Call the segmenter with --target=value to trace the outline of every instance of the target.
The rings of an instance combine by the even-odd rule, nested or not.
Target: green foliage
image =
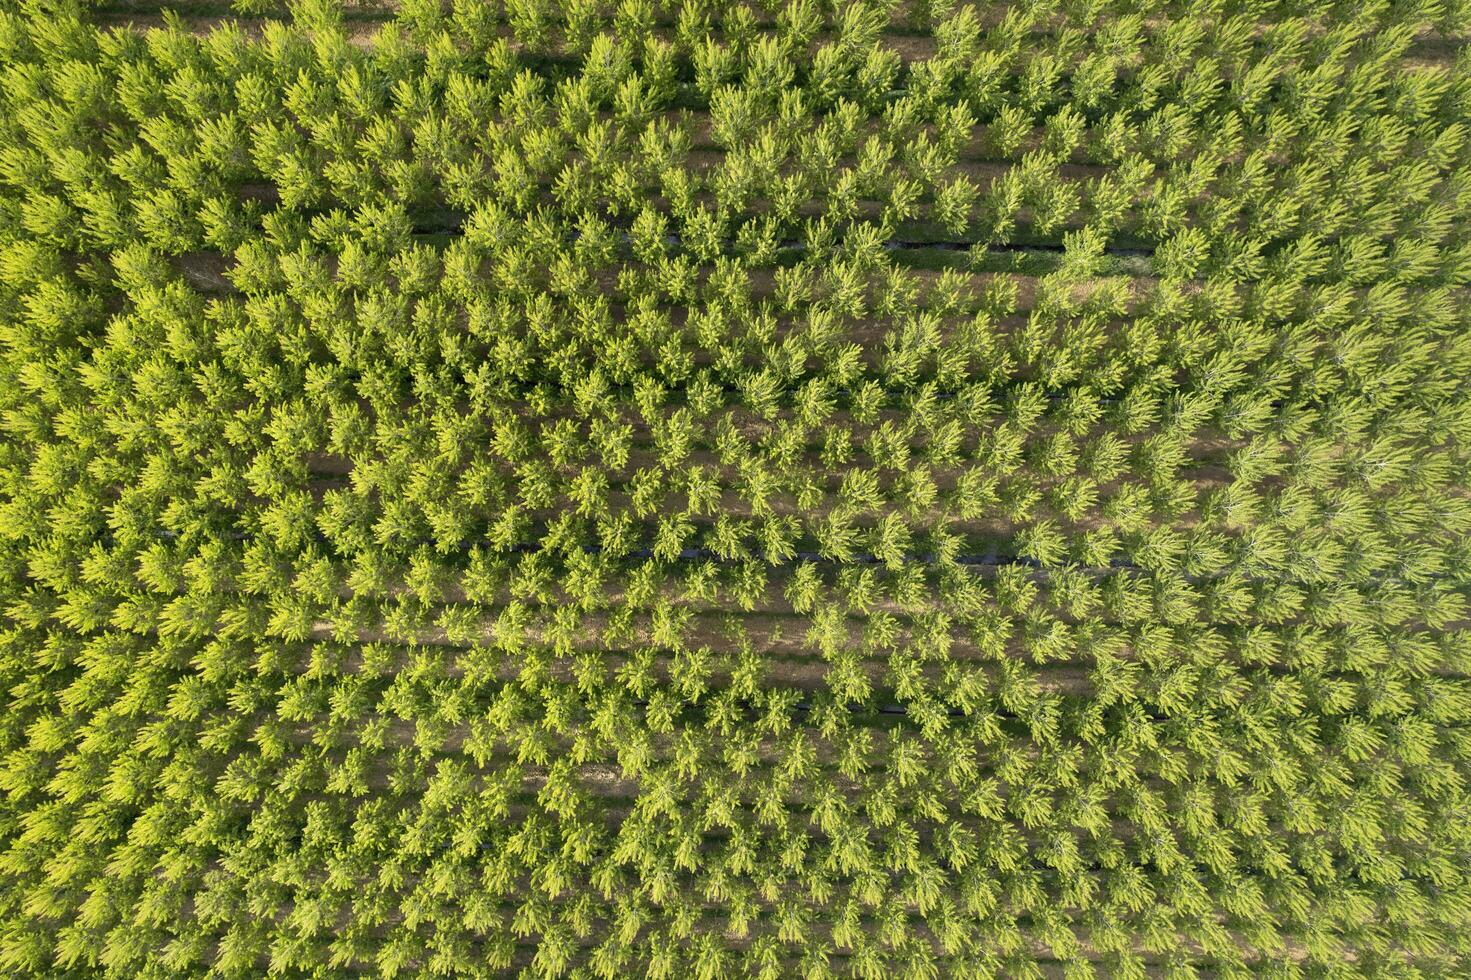
[[[1466,590],[1471,571],[1470,75],[1466,3],[1238,4],[777,2],[217,3],[162,12],[131,3],[6,4],[0,18],[0,972],[13,976],[510,975],[541,977],[1464,976],[1471,972],[1471,650]]]

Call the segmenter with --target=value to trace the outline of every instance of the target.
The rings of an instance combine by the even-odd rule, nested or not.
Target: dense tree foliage
[[[1001,977],[1466,977],[1471,961],[1471,60],[1466,0],[1028,0],[1007,6],[942,0],[405,0],[390,7],[258,0],[181,7],[5,0],[0,23],[0,973],[29,976]]]

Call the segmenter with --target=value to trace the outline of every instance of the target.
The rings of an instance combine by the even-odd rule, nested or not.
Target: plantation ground
[[[21,976],[1036,977],[1462,977],[1471,973],[1471,498],[1471,301],[1471,8],[1460,2],[953,3],[516,0],[506,3],[0,3],[0,972]]]

